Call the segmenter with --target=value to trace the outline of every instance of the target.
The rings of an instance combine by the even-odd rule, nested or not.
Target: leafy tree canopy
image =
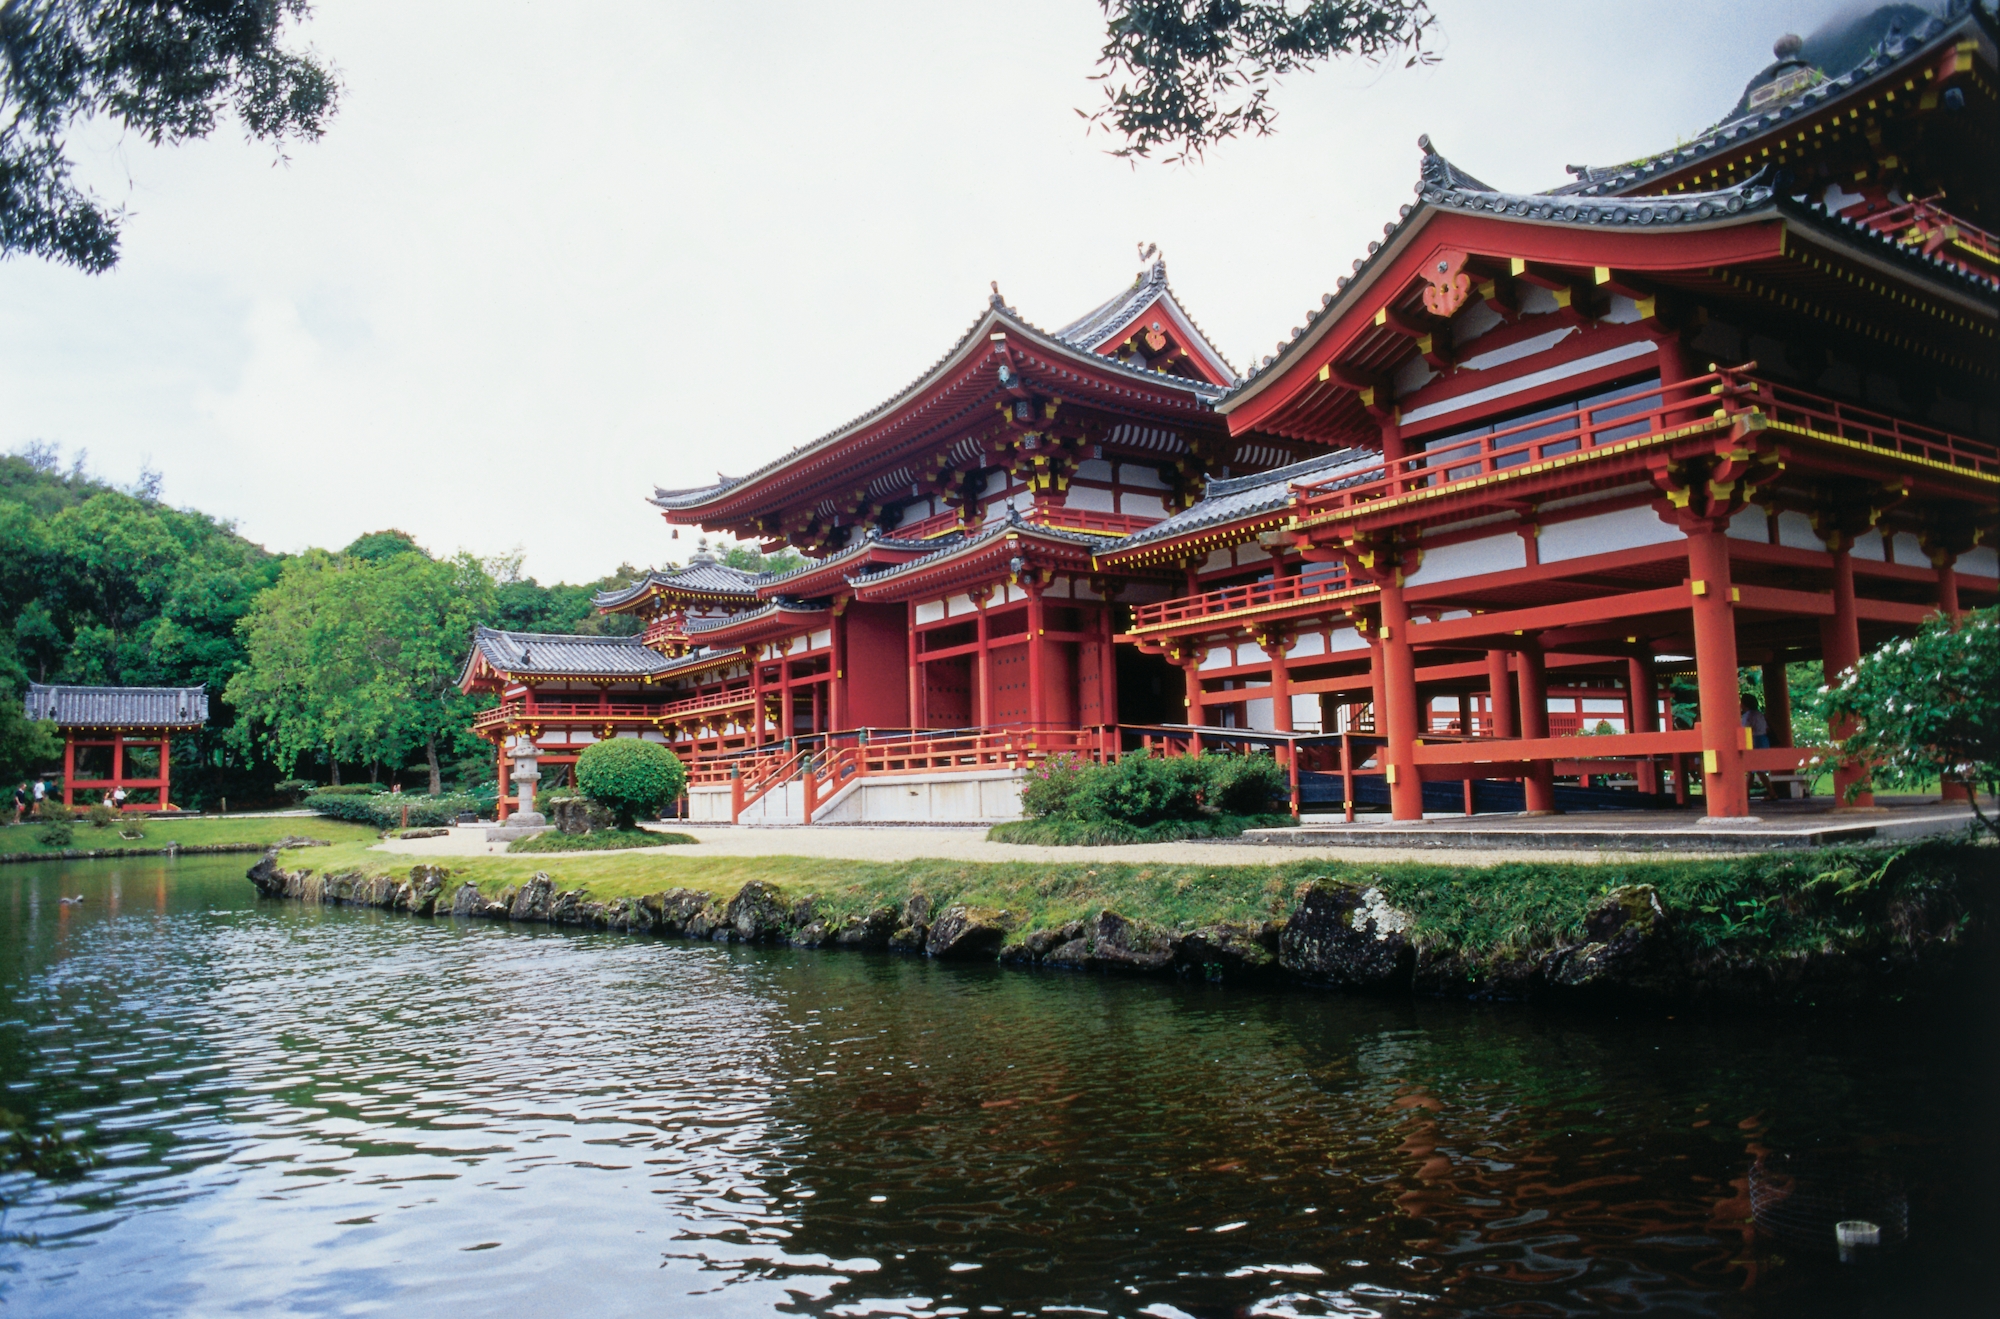
[[[80,122],[102,118],[158,146],[207,137],[224,114],[233,112],[249,136],[278,143],[319,138],[336,105],[338,77],[317,55],[286,46],[287,28],[311,12],[306,0],[0,0],[0,256],[22,253],[64,262],[94,273],[117,263],[121,214],[75,184],[67,134]]]
[[[1977,791],[2000,792],[2000,607],[1968,612],[1957,626],[1940,616],[1929,621],[1915,637],[1882,645],[1819,691],[1811,706],[1833,729],[1847,731],[1839,745],[1843,757],[1870,765],[1876,781],[1907,787],[1938,778],[1952,778],[1974,787],[1974,811],[1988,829],[2000,835],[2000,821],[1987,816],[1976,801]]]
[[[1108,20],[1108,36],[1098,62],[1106,99],[1093,114],[1078,111],[1092,126],[1124,138],[1114,155],[1138,159],[1164,148],[1173,162],[1202,157],[1208,148],[1241,134],[1268,135],[1276,115],[1269,96],[1284,75],[1342,55],[1378,61],[1408,50],[1407,64],[1432,63],[1437,56],[1424,45],[1435,21],[1427,0],[1122,0],[1098,0]]]
[[[424,553],[413,537],[401,530],[387,529],[382,531],[367,533],[357,538],[340,552],[344,556],[358,560],[375,561],[401,554]]]

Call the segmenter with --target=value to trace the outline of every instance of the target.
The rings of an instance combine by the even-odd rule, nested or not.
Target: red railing
[[[1765,380],[1757,380],[1759,394],[1752,402],[1773,422],[1825,436],[1863,444],[1957,468],[1991,475],[2000,473],[2000,449],[1935,427],[1918,424],[1803,390]]]
[[[916,522],[900,525],[889,534],[898,539],[927,539],[947,534],[957,529],[959,524],[959,513],[955,510],[948,510]]]
[[[1055,529],[1123,536],[1156,524],[1164,519],[1158,515],[1135,515],[1059,507],[1038,506],[1023,515],[1025,521]]]
[[[1963,268],[1990,276],[2000,264],[2000,239],[1933,204],[1936,197],[1908,202],[1884,211],[1859,217],[1859,223],[1892,237],[1901,245],[1919,248],[1927,256],[1941,255]]]
[[[1224,587],[1197,595],[1150,604],[1134,605],[1131,614],[1133,630],[1201,620],[1213,616],[1239,613],[1260,607],[1310,599],[1347,589],[1351,585],[1343,568],[1339,571],[1310,577],[1288,576],[1250,584]]]
[[[658,649],[663,646],[689,644],[685,628],[685,618],[678,613],[653,620],[642,633],[642,643],[650,648]]]
[[[1752,413],[1811,434],[1850,441],[1987,474],[2000,473],[2000,452],[1991,445],[1935,428],[1915,424],[1751,375],[1754,365],[1725,369],[1665,386],[1655,386],[1441,444],[1394,461],[1296,487],[1300,517],[1339,511],[1419,490],[1432,491],[1523,466],[1683,427],[1720,414],[1721,421]]]
[[[698,713],[723,710],[754,704],[754,693],[747,687],[715,691],[671,702],[645,704],[623,703],[586,703],[512,702],[480,712],[474,719],[474,729],[483,729],[521,721],[588,723],[602,721],[625,722],[659,722]]]

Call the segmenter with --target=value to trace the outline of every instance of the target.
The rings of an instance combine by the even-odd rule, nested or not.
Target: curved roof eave
[[[1408,248],[1433,215],[1457,211],[1485,215],[1497,220],[1559,228],[1581,229],[1622,228],[1631,223],[1651,230],[1657,223],[1679,232],[1744,223],[1770,210],[1775,200],[1771,189],[1756,180],[1716,192],[1676,194],[1670,198],[1577,199],[1547,194],[1517,194],[1493,189],[1459,170],[1434,149],[1427,135],[1418,140],[1424,155],[1415,203],[1407,204],[1379,244],[1355,264],[1353,275],[1337,281],[1336,292],[1323,297],[1321,307],[1307,312],[1306,325],[1257,365],[1215,406],[1218,413],[1228,415],[1271,386],[1300,353],[1323,341]]]
[[[933,366],[892,397],[850,421],[740,478],[690,492],[658,490],[650,502],[670,513],[694,511],[755,484],[766,481],[887,420],[962,368],[987,345],[996,330],[1025,335],[1039,349],[1064,358],[1077,365],[1105,370],[1146,382],[1152,386],[1186,393],[1201,401],[1211,403],[1225,392],[1223,388],[1207,382],[1145,370],[1065,342],[1025,320],[995,297],[987,310]]]

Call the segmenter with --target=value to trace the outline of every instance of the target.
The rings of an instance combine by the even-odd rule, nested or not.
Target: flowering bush
[[[1065,753],[1052,756],[1031,768],[1026,775],[1022,791],[1022,808],[1027,815],[1038,818],[1072,818],[1074,800],[1084,769],[1091,763],[1074,754]]]
[[[1977,791],[2000,792],[2000,609],[1988,608],[1967,613],[1957,627],[1941,617],[1928,621],[1915,637],[1888,644],[1868,654],[1812,697],[1811,709],[1835,728],[1845,722],[1850,732],[1838,745],[1842,758],[1869,765],[1876,780],[1900,787],[1937,777],[1956,779],[1974,788],[1974,810],[1984,827],[2000,835],[2000,821],[1988,817],[1978,804]]]

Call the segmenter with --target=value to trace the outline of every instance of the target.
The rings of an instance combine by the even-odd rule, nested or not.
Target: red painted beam
[[[1530,739],[1484,739],[1462,742],[1420,744],[1414,752],[1418,765],[1466,765],[1505,761],[1573,760],[1698,753],[1702,750],[1699,731],[1690,729],[1650,733],[1632,733],[1595,736]]]
[[[1476,615],[1466,618],[1410,625],[1412,645],[1435,646],[1477,639],[1505,638],[1516,633],[1539,632],[1556,628],[1587,625],[1613,619],[1674,612],[1687,609],[1692,597],[1686,584],[1637,592],[1617,593],[1586,600]]]

